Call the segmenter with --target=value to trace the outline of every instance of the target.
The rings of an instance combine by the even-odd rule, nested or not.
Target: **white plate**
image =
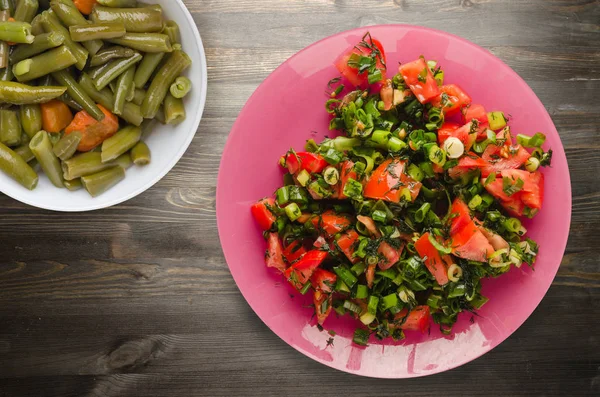
[[[192,66],[184,73],[193,83],[192,91],[184,99],[187,115],[186,120],[177,126],[163,125],[156,123],[144,139],[152,152],[152,160],[149,165],[142,167],[133,166],[127,170],[125,180],[100,196],[93,198],[84,190],[74,192],[54,187],[42,172],[38,171],[40,178],[37,188],[31,192],[0,171],[0,191],[17,200],[32,206],[55,211],[72,212],[89,211],[113,206],[136,196],[153,186],[172,169],[186,151],[198,128],[205,104],[207,88],[207,70],[205,54],[199,32],[191,15],[181,0],[153,0],[149,2],[162,5],[165,18],[176,21],[180,27],[183,49],[193,61]]]

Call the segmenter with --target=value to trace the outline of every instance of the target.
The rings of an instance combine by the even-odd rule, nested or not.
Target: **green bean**
[[[143,88],[146,84],[166,54],[163,52],[157,52],[155,53],[146,53],[143,58],[136,71],[134,78],[134,83],[137,88]]]
[[[136,52],[132,49],[124,47],[118,46],[113,46],[101,50],[91,58],[90,67],[94,67],[103,65],[113,59],[124,58],[128,58],[133,56]]]
[[[98,3],[104,6],[118,8],[130,8],[137,7],[137,0],[98,0]]]
[[[176,43],[172,45],[173,50],[182,51],[183,49],[182,45],[178,43]]]
[[[135,66],[134,68],[133,75],[132,75],[132,79],[129,85],[129,88],[126,95],[126,100],[127,102],[131,102],[134,98],[135,94],[135,85],[133,82],[133,76],[135,74]]]
[[[80,178],[69,181],[65,180],[64,183],[65,187],[70,191],[77,191],[83,188],[83,186]]]
[[[73,41],[79,42],[83,42],[91,40],[115,38],[123,36],[126,33],[124,25],[119,23],[98,23],[94,24],[78,25],[73,25],[69,27],[70,34]]]
[[[81,182],[85,188],[92,197],[96,197],[105,192],[125,178],[125,171],[122,167],[116,166],[94,174],[82,177]]]
[[[46,33],[36,36],[32,44],[15,46],[10,56],[10,62],[14,64],[20,61],[39,54],[49,49],[55,48],[63,44],[65,39],[61,33],[57,32],[49,32],[51,33]]]
[[[113,111],[114,100],[114,96],[108,88],[99,91],[95,87],[92,79],[87,74],[83,73],[80,77],[79,83],[82,87],[94,101],[111,111]],[[143,119],[140,107],[132,103],[129,102],[124,105],[123,114],[119,116],[126,121],[137,126],[141,125]]]
[[[133,57],[114,60],[108,63],[107,68],[100,73],[94,80],[94,84],[97,90],[101,90],[107,86],[111,81],[117,78],[124,72],[127,70],[133,65],[137,63],[142,60],[142,54],[136,53]]]
[[[8,67],[9,55],[9,48],[8,43],[4,41],[0,41],[0,68],[6,68]],[[9,12],[5,10],[1,10],[3,11],[0,11],[0,22],[4,22],[9,20],[10,16]]]
[[[90,16],[90,20],[95,23],[100,22],[120,22],[124,24],[127,31],[135,33],[145,33],[162,31],[163,23],[162,12],[149,8],[115,8],[100,6],[95,6]]]
[[[37,186],[38,180],[38,176],[34,170],[27,163],[22,157],[0,142],[0,169],[9,176],[29,190],[33,190]]]
[[[16,8],[14,15],[14,19],[17,21],[23,21],[29,23],[31,22],[37,13],[39,6],[38,0],[18,0]]]
[[[150,150],[146,144],[142,141],[140,141],[132,148],[130,153],[132,160],[135,165],[142,166],[149,164],[151,160],[151,154]]]
[[[48,137],[53,147],[59,142],[62,137],[62,133],[48,133]]]
[[[35,158],[34,154],[33,153],[29,147],[28,142],[27,144],[23,144],[20,146],[14,149],[14,152],[20,156],[25,162],[29,162]]]
[[[187,95],[190,91],[192,87],[192,84],[191,80],[183,76],[179,76],[175,81],[170,87],[170,92],[173,97],[181,99]]]
[[[186,68],[190,66],[192,62],[188,55],[181,51],[174,51],[170,56],[166,63],[162,66],[153,79],[143,103],[141,107],[144,118],[154,118],[170,87],[174,81]]]
[[[21,144],[21,125],[18,119],[16,111],[8,110],[0,110],[0,141],[7,146],[12,147]]]
[[[0,22],[0,40],[9,42],[31,44],[35,37],[31,33],[31,26],[28,22],[8,21]]]
[[[80,111],[84,110],[82,106],[74,100],[71,96],[66,93],[65,93],[56,99],[64,103],[76,112],[80,112]]]
[[[14,5],[12,0],[0,0],[0,10],[5,10],[9,11],[10,15],[13,15],[14,13]]]
[[[43,16],[41,13],[36,15],[30,23],[31,25],[31,33],[35,36],[45,33],[45,31],[41,22],[43,18]]]
[[[62,85],[67,87],[67,92],[72,99],[74,100],[94,118],[99,121],[103,120],[105,116],[92,99],[75,80],[71,74],[66,70],[56,72],[52,73],[53,78]]]
[[[71,0],[52,0],[50,4],[53,11],[63,24],[67,27],[74,25],[84,25],[88,23],[88,21],[79,11]],[[90,40],[82,43],[83,46],[92,56],[98,52],[103,45],[102,40]]]
[[[75,57],[67,47],[63,45],[57,48],[28,59],[18,62],[13,68],[13,72],[19,82],[26,82],[64,69],[77,63],[77,59]]]
[[[94,79],[104,71],[109,68],[109,63],[105,63],[105,64],[89,69],[86,72],[90,78]]]
[[[7,67],[3,69],[0,69],[0,81],[12,81],[14,77],[13,72],[12,74],[12,69],[11,67]]]
[[[146,90],[142,89],[136,88],[134,92],[134,96],[132,100],[133,103],[139,106],[141,105],[146,95]]]
[[[175,125],[180,123],[184,121],[186,117],[185,106],[184,108],[183,100],[178,98],[173,97],[171,94],[167,94],[167,95],[164,101],[164,108],[165,120],[166,124],[170,124]]]
[[[113,39],[106,40],[111,43],[129,47],[136,50],[149,53],[154,52],[172,52],[172,47],[168,36],[160,33],[128,33],[121,37]]]
[[[166,124],[165,113],[164,106],[161,104],[154,118],[162,124]]]
[[[181,44],[180,30],[178,25],[175,21],[171,20],[169,20],[164,25],[162,33],[168,35],[170,40],[172,44]]]
[[[103,163],[109,162],[117,158],[128,151],[136,145],[141,138],[142,130],[140,127],[128,126],[119,131],[114,135],[103,142],[102,147],[101,158]]]
[[[19,109],[19,114],[22,127],[23,130],[31,140],[42,128],[42,115],[40,106],[37,104],[29,104],[27,105],[21,105]]]
[[[61,165],[57,157],[54,155],[52,145],[47,132],[42,130],[41,129],[33,138],[29,144],[29,146],[46,175],[55,186],[60,188],[64,187],[61,169]]]
[[[115,99],[113,111],[114,114],[121,115],[123,111],[126,102],[126,98],[133,83],[133,77],[135,73],[135,66],[131,66],[131,67],[121,74],[116,81],[116,86]]]
[[[93,174],[112,167],[119,166],[125,169],[131,167],[132,161],[129,154],[125,154],[119,157],[115,160],[107,163],[102,163],[100,152],[91,151],[84,153],[78,154],[62,163],[63,176],[65,180],[73,180],[84,176]]]
[[[54,153],[60,160],[65,161],[71,158],[76,152],[79,144],[82,138],[82,133],[79,131],[75,131],[68,134],[63,135],[61,139],[54,145],[53,150]]]
[[[64,45],[70,50],[77,60],[76,66],[79,70],[83,70],[86,65],[89,52],[78,43],[74,42],[70,37],[69,31],[63,26],[54,13],[50,10],[43,12],[41,22],[46,32],[58,31],[65,37]]]
[[[111,81],[108,86],[112,92],[114,95],[117,89],[117,81],[118,79]]]
[[[0,81],[0,102],[17,105],[41,103],[47,102],[52,99],[56,98],[61,95],[66,91],[66,87],[50,86],[36,87],[14,82],[4,81]]]

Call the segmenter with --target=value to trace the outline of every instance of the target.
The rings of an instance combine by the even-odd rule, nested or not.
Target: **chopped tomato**
[[[308,171],[310,173],[321,173],[328,164],[326,160],[320,155],[315,153],[305,152],[298,152],[297,155],[300,161],[300,169]]]
[[[461,258],[482,262],[486,262],[488,257],[495,251],[487,239],[477,227],[473,221],[469,219],[469,222],[451,236],[452,242],[452,253]]]
[[[349,178],[356,180],[358,179],[355,171],[354,170],[354,162],[350,161],[351,160],[346,160],[340,164],[340,181],[338,184],[338,199],[347,199],[347,196],[343,194],[344,188],[347,183]]]
[[[292,263],[303,255],[307,251],[303,246],[302,241],[296,240],[292,242],[284,249],[283,254],[286,259],[288,263]]]
[[[285,156],[285,165],[291,175],[295,174],[299,169],[300,165],[299,159],[296,153],[292,151],[289,151]]]
[[[481,225],[478,225],[478,228],[481,232],[487,239],[494,249],[494,250],[507,249],[510,247],[507,241],[499,235],[492,231]]]
[[[500,146],[489,144],[481,157],[489,163],[481,169],[482,176],[485,177],[494,172],[511,169],[516,169],[522,166],[529,158],[531,156],[529,152],[520,145],[508,145]]]
[[[391,109],[393,105],[393,95],[394,97],[392,80],[391,79],[387,79],[382,86],[380,92],[380,97],[383,102],[384,106],[383,110],[387,111]]]
[[[458,134],[457,131],[461,126],[459,124],[452,122],[445,122],[439,129],[437,134],[438,138],[438,143],[441,148],[443,144],[449,137],[455,137],[461,140],[465,146],[468,141],[468,130],[466,134],[463,134],[461,130]]]
[[[450,234],[452,235],[456,233],[471,222],[470,210],[467,205],[460,198],[456,198],[452,204],[450,212],[451,214],[451,219]]]
[[[400,258],[404,245],[403,243],[398,249],[393,247],[387,242],[384,241],[380,243],[377,252],[384,257],[379,261],[378,265],[381,270],[385,270],[388,269],[396,263],[397,263]]]
[[[408,189],[411,196],[411,201],[414,201],[418,195],[422,184],[416,181],[404,173],[406,162],[395,159],[388,159],[381,164],[372,174],[364,189],[364,196],[373,199],[380,199],[396,203],[400,202],[403,190]]]
[[[332,292],[336,282],[337,278],[336,274],[326,270],[317,267],[310,279],[312,285],[315,290],[319,290],[323,292],[328,293]]]
[[[372,288],[374,282],[376,265],[374,264],[370,265],[368,265],[365,276],[366,276],[366,279],[368,288]]]
[[[320,248],[328,244],[327,241],[323,236],[319,236],[313,244],[314,247],[316,248]]]
[[[275,206],[275,200],[272,198],[265,198],[260,200],[251,207],[251,212],[253,216],[263,230],[269,230],[272,226],[276,219],[276,217],[272,210]]]
[[[505,170],[500,173],[504,177],[508,177],[514,180],[520,179],[524,181],[524,184],[520,193],[521,200],[528,208],[541,209],[543,201],[544,187],[544,175],[539,171],[531,173],[525,170]]]
[[[369,232],[369,233],[375,237],[381,237],[381,234],[377,227],[377,226],[372,218],[365,216],[361,215],[357,215],[357,220],[363,224]]]
[[[316,289],[313,296],[313,301],[318,324],[322,325],[327,318],[331,312],[332,308],[332,294],[326,294]]]
[[[506,209],[508,213],[514,216],[523,216],[524,214],[525,207],[524,203],[519,199],[521,198],[514,198],[507,201],[501,201],[500,203],[504,209]]]
[[[422,306],[417,306],[409,313],[406,308],[401,311],[395,315],[394,319],[397,321],[404,319],[404,322],[400,326],[401,329],[406,330],[418,330],[423,333],[429,328],[430,318],[430,307],[426,305],[420,305]]]
[[[450,168],[448,171],[449,176],[453,179],[456,179],[467,173],[476,169],[480,169],[489,165],[486,161],[482,159],[473,152],[468,152],[459,159],[458,164],[454,167]]]
[[[440,90],[435,79],[431,71],[422,57],[417,60],[401,65],[399,71],[405,82],[419,101],[424,104],[432,100],[440,94]]]
[[[356,263],[360,261],[360,257],[354,257],[353,255],[357,247],[356,246],[359,236],[357,232],[353,229],[344,233],[340,237],[336,242],[338,247],[346,256],[352,263]]]
[[[429,233],[427,232],[420,237],[415,244],[415,248],[420,256],[424,261],[425,265],[435,278],[439,285],[444,285],[449,282],[447,272],[449,267],[452,263],[451,258],[447,255],[441,256],[439,252],[429,240]]]
[[[318,250],[311,250],[305,254],[294,264],[285,271],[285,275],[289,282],[298,289],[301,289],[304,284],[306,284],[314,272],[327,256],[327,252]]]
[[[329,210],[318,216],[314,217],[311,221],[316,229],[324,232],[330,237],[346,229],[351,225],[351,221],[347,216],[343,215],[338,215],[333,211]]]
[[[472,120],[477,120],[480,126],[487,125],[488,123],[487,113],[485,109],[482,105],[473,103],[463,108],[462,109],[463,122],[466,123],[470,122]]]
[[[335,65],[338,70],[349,82],[355,86],[359,86],[368,84],[368,71],[358,74],[358,69],[348,65],[348,61],[353,54],[358,54],[364,56],[369,56],[372,52],[370,49],[362,47],[358,48],[354,46],[342,55],[336,60]],[[372,43],[380,52],[385,64],[385,52],[381,43],[376,39],[372,39]],[[377,58],[376,67],[382,71],[383,79],[384,81],[386,78],[386,68],[381,62],[379,58]]]
[[[431,101],[432,105],[436,107],[441,107],[445,115],[449,116],[454,114],[461,110],[464,107],[471,104],[471,97],[467,94],[456,84],[448,84],[440,87],[440,95],[435,98]]]
[[[283,272],[286,270],[282,248],[282,245],[277,233],[269,233],[267,238],[268,246],[265,256],[265,262],[268,267],[273,267]]]

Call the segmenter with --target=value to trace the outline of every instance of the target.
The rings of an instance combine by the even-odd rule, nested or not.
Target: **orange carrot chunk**
[[[52,100],[48,102],[41,104],[42,122],[43,129],[49,133],[59,133],[72,122],[73,116],[68,106],[59,100]]]
[[[76,7],[82,14],[89,15],[92,11],[93,7],[97,4],[97,0],[73,0],[74,3]]]
[[[105,115],[104,119],[102,121],[98,121],[95,119],[84,110],[77,113],[72,121],[65,130],[65,135],[79,130],[82,134],[82,140],[81,140],[77,150],[83,152],[90,151],[117,132],[119,127],[118,118],[112,113],[101,105],[97,105]]]

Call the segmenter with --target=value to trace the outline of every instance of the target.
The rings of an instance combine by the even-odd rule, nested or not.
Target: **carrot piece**
[[[41,104],[42,124],[44,130],[50,133],[59,133],[72,122],[73,116],[68,106],[59,100],[53,100]]]
[[[112,136],[118,131],[119,125],[118,118],[112,113],[101,105],[97,105],[104,114],[105,116],[102,121],[98,121],[95,119],[84,110],[77,113],[69,126],[65,130],[65,135],[79,130],[82,134],[82,140],[81,140],[77,150],[83,152],[90,151],[107,139]]]
[[[97,3],[97,1],[95,0],[73,0],[74,3],[77,9],[83,14],[88,15],[92,12],[93,8]]]

